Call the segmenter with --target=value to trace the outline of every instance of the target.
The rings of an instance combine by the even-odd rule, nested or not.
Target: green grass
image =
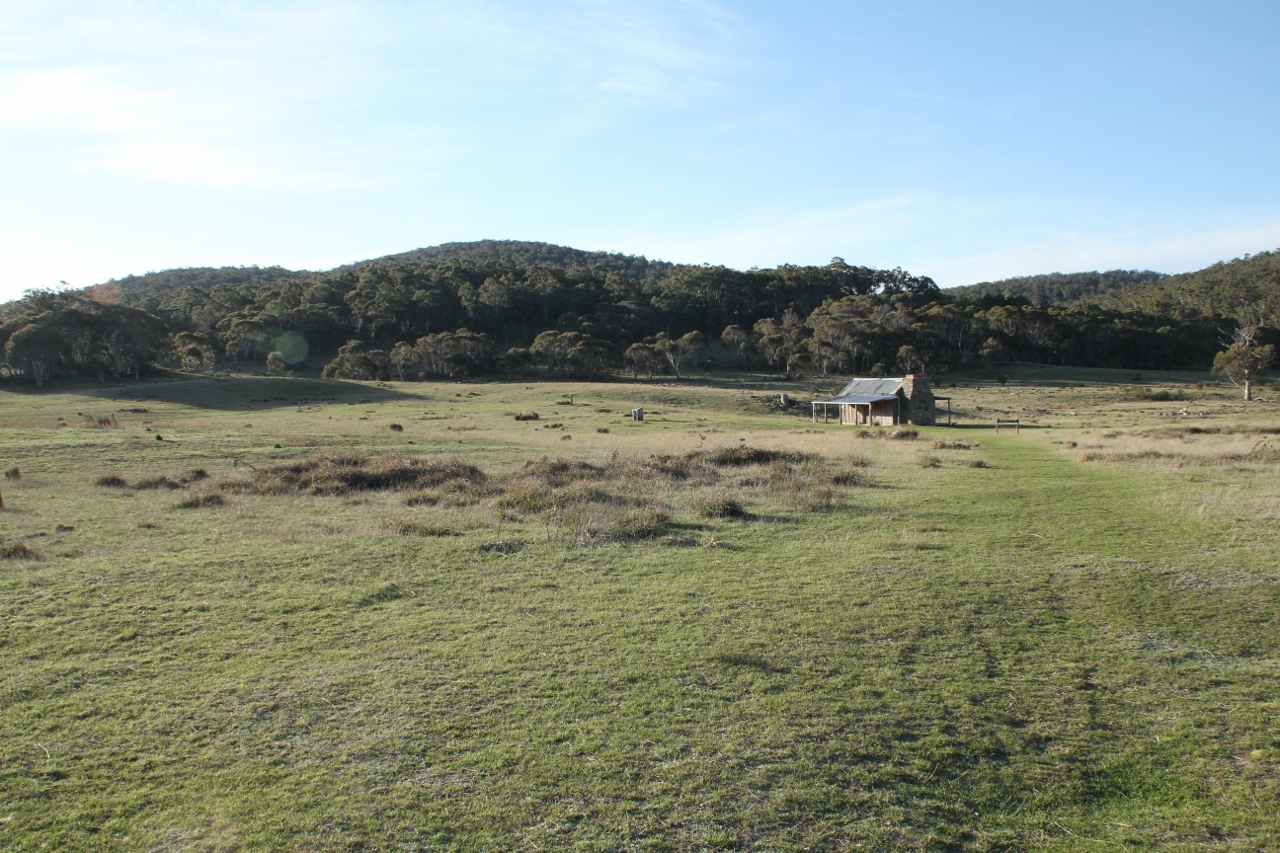
[[[1086,462],[1049,444],[1053,429],[995,437],[988,431],[923,429],[919,441],[881,442],[771,412],[752,398],[759,388],[496,384],[398,387],[241,379],[0,395],[0,467],[21,466],[23,479],[5,482],[0,540],[26,543],[41,558],[0,560],[0,846],[13,850],[1046,850],[1260,850],[1280,847],[1274,807],[1280,794],[1277,587],[1274,524],[1184,513],[1168,501],[1184,473]],[[672,515],[673,537],[584,543],[542,516],[505,517],[485,506],[407,507],[397,492],[325,497],[226,493],[223,507],[177,508],[193,492],[95,487],[97,477],[117,472],[128,482],[205,467],[213,481],[323,450],[458,455],[500,476],[543,454],[592,460],[746,445],[810,451],[867,476],[827,509],[780,501],[765,485],[735,487],[747,518],[703,518],[682,491],[658,493]],[[89,409],[118,417],[118,428],[55,427]],[[959,438],[979,448],[931,450],[933,441]],[[625,417],[634,403],[652,411],[641,425]],[[988,407],[1005,386],[965,402]],[[540,422],[515,422],[520,409],[540,411]],[[916,462],[925,450],[941,459],[937,469]],[[554,405],[572,390],[577,406]]]

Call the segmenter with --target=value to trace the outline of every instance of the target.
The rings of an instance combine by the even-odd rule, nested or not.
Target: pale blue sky
[[[444,242],[488,238],[533,240],[739,267],[846,260],[933,276],[943,287],[1020,274],[1124,267],[1179,272],[1280,245],[1280,109],[1280,2],[729,2],[658,0],[647,2],[221,2],[0,0],[0,299],[64,280],[76,286],[174,266],[275,264],[313,269]]]

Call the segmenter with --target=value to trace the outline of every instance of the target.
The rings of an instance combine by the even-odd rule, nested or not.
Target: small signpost
[[[1020,419],[1001,419],[997,418],[995,427],[995,431],[998,435],[1001,425],[1012,425],[1015,431],[1015,435],[1019,433],[1020,425]]]

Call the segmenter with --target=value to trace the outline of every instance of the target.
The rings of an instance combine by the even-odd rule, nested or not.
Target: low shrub
[[[22,480],[22,474],[18,466],[14,466],[4,472],[4,478],[7,480]]]
[[[962,441],[956,440],[939,440],[933,442],[932,447],[936,450],[966,450],[973,449],[971,445]]]
[[[913,440],[917,438],[919,434],[917,430],[913,427],[900,427],[895,428],[889,432],[886,437],[892,440]]]
[[[532,412],[521,411],[513,417],[517,421],[535,421],[539,420],[539,413],[530,411]]]
[[[404,426],[400,424],[396,423],[392,423],[388,427],[390,431],[399,433],[404,431]]]
[[[117,474],[109,474],[100,477],[95,480],[95,485],[103,487],[114,488],[128,488],[128,483],[124,478]]]
[[[968,467],[984,469],[991,467],[985,460],[979,459],[972,459],[967,462]]]
[[[917,461],[920,466],[926,468],[939,468],[942,466],[942,462],[940,458],[936,456],[924,454],[917,458]]]

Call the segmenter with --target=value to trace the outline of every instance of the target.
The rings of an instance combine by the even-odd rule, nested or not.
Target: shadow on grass
[[[297,377],[203,376],[175,373],[164,373],[138,382],[124,381],[101,384],[90,380],[72,379],[41,387],[11,379],[0,384],[0,390],[27,396],[52,396],[70,394],[97,398],[118,403],[164,403],[222,411],[256,411],[312,405],[355,405],[381,403],[422,397],[398,391],[388,383],[362,382]]]

